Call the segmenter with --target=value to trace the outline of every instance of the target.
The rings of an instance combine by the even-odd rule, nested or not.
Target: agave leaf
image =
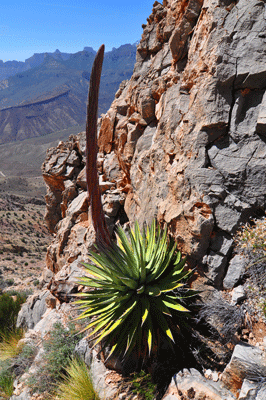
[[[152,315],[155,320],[156,318],[157,324],[160,328],[166,335],[171,341],[175,342],[170,328],[169,327],[167,322],[162,313],[158,312],[158,309],[154,308],[152,310]]]
[[[138,250],[138,246],[137,246],[135,237],[134,232],[132,229],[129,233],[130,238],[133,251],[134,257],[135,255],[136,264],[136,268],[138,272],[138,275],[140,272],[140,264],[141,260],[140,259],[140,255]]]
[[[140,279],[140,283],[144,283],[146,278],[146,266],[145,249],[146,245],[145,241],[144,241],[140,231],[139,225],[136,220],[135,225],[135,242],[138,254],[139,254],[139,261]]]
[[[167,229],[165,229],[162,236],[158,241],[155,247],[153,254],[147,267],[151,272],[147,278],[147,283],[151,282],[152,280],[156,278],[162,267],[162,263],[164,259],[167,252]]]
[[[84,279],[79,281],[82,285],[90,287],[94,287],[96,292],[97,291],[99,290],[111,291],[115,290],[121,292],[125,291],[125,289],[121,283],[120,281],[118,284],[116,284],[110,281],[100,280],[92,280],[89,278],[84,278]],[[87,279],[89,279],[89,281],[84,280]],[[87,293],[91,293],[93,291],[91,291]]]
[[[131,313],[135,306],[136,306],[137,302],[136,300],[132,300],[132,304],[131,304],[117,321],[107,328],[104,331],[96,341],[94,345],[94,346],[100,342],[103,338],[107,336],[112,332],[118,328],[122,323],[127,315]]]
[[[125,261],[126,259],[128,265],[131,266],[131,270],[133,275],[133,277],[138,278],[139,276],[138,266],[138,262],[136,257],[133,251],[132,245],[129,242],[127,237],[125,233],[121,227],[118,227],[117,231],[117,235],[121,242],[124,249],[124,253]]]
[[[143,330],[145,327],[145,331],[147,335],[147,341],[149,353],[150,356],[153,342],[153,327],[152,320],[150,315],[148,315],[144,325]]]
[[[111,279],[111,281],[116,279],[114,274],[110,271],[104,269],[99,266],[97,266],[89,264],[83,264],[88,271],[95,276],[100,278],[102,277],[110,281]]]
[[[144,323],[148,316],[150,307],[150,303],[146,297],[143,297],[141,300],[142,315],[141,318],[141,325],[142,327]]]
[[[145,232],[146,239],[146,243],[148,247],[148,243],[150,239],[150,230],[148,224],[146,227],[146,234]],[[152,221],[155,222],[155,220]]]
[[[186,258],[185,258],[180,262],[181,268],[178,267],[180,266],[174,266],[174,268],[170,270],[168,274],[161,280],[161,284],[163,282],[167,282],[167,280],[174,280],[177,282],[188,279],[193,272],[194,271],[184,271],[184,265],[186,261]]]
[[[93,322],[95,323],[91,323],[89,327],[89,324],[87,328],[90,327],[91,329],[91,327],[96,325],[95,329],[89,334],[89,337],[93,336],[100,331],[101,331],[113,321],[114,321],[114,313],[112,313],[100,319],[96,319],[98,320]]]
[[[126,316],[131,313],[131,312],[134,308],[136,304],[136,300],[132,299],[123,302],[122,306],[121,308],[119,304],[117,305],[113,304],[112,307],[108,307],[102,308],[103,312],[97,317],[98,322],[99,321],[103,318],[111,316],[114,314],[116,320],[120,319],[125,320]],[[82,313],[85,314],[85,313],[86,312]]]
[[[174,244],[171,250],[166,252],[163,262],[161,262],[160,270],[158,267],[158,269],[154,271],[154,280],[155,278],[157,279],[165,272],[169,265],[172,259],[176,248],[176,244]]]
[[[118,336],[116,332],[114,332],[108,336],[107,341],[107,342],[111,344],[115,342],[115,343],[112,347],[110,353],[108,354],[107,361],[111,356],[112,354],[116,354],[117,356],[121,356],[125,350],[127,342],[127,336],[128,334],[126,330],[125,330],[121,327],[120,331],[122,331],[118,334]]]
[[[134,279],[125,277],[120,277],[121,282],[122,282],[129,288],[134,290],[137,289],[138,285],[138,284]]]
[[[132,325],[130,326],[130,330],[127,337],[127,341],[126,348],[124,354],[125,357],[126,353],[130,353],[130,351],[132,347],[131,345],[135,343],[135,337],[137,329],[140,329],[139,325],[135,324],[137,325]]]
[[[84,317],[94,316],[99,314],[103,315],[105,311],[114,310],[120,306],[115,303],[114,302],[112,303],[111,303],[106,306],[102,307],[101,305],[97,305],[93,307],[90,307],[90,305],[88,305],[88,309],[87,310],[83,312]]]
[[[137,244],[138,242],[138,244],[142,242],[143,240],[142,234],[141,234],[139,225],[137,221],[135,221],[135,239]]]
[[[98,280],[93,280],[93,279],[86,277],[82,277],[84,278],[80,278],[80,280],[76,281],[75,282],[80,285],[91,287],[99,288],[103,285],[102,284],[101,282],[100,284]],[[77,295],[79,294],[75,294],[73,295]]]
[[[161,293],[160,288],[158,286],[154,286],[148,285],[150,286],[146,286],[145,291],[145,293],[149,295],[150,296],[159,296]]]
[[[115,270],[117,274],[121,274],[122,273],[128,276],[132,276],[131,270],[132,269],[128,268],[127,263],[125,259],[125,253],[114,243],[113,242],[112,246],[102,250],[101,254],[105,255],[103,259],[105,264],[109,267],[111,265],[113,270]]]
[[[112,353],[115,353],[118,346],[118,342],[117,342],[112,346],[111,350],[106,359],[105,362],[114,354]]]
[[[123,329],[127,332],[126,345],[126,349],[124,353],[124,357],[127,353],[130,354],[130,353],[134,347],[138,336],[142,336],[141,323],[141,307],[135,307],[133,315],[129,315],[126,320],[124,326],[128,326],[129,329]],[[134,320],[134,324],[131,323],[132,320]]]
[[[137,294],[139,295],[143,293],[144,293],[145,287],[145,285],[143,285],[137,289]]]
[[[151,227],[150,231],[148,227],[147,226],[147,231],[146,235],[147,239],[146,256],[146,261],[148,264],[150,260],[154,251],[155,246],[156,230],[156,223],[154,218]]]
[[[127,342],[127,350],[124,354],[124,356],[128,355],[128,357],[133,350],[134,349],[136,350],[137,356],[139,356],[140,348],[140,347],[138,344],[142,345],[143,337],[143,333],[140,325],[137,325],[129,338],[129,342]]]
[[[134,274],[132,270],[132,265],[131,263],[129,264],[128,261],[129,261],[127,253],[123,250],[115,243],[114,242],[110,251],[110,257],[114,257],[116,259],[116,263],[117,262],[121,272],[130,277],[134,277]],[[130,264],[131,268],[129,268],[129,266]],[[117,236],[119,239],[118,235]]]
[[[186,308],[175,301],[174,301],[168,296],[164,299],[163,300],[164,304],[168,307],[177,310],[175,311],[188,312],[190,311],[187,309]]]
[[[160,312],[169,316],[172,317],[172,315],[170,311],[166,305],[164,303],[161,296],[159,297],[154,297],[152,300],[152,304],[157,308],[157,312]],[[154,307],[153,308],[154,310]]]
[[[91,300],[92,299],[97,299],[112,296],[117,296],[122,294],[119,291],[111,289],[106,290],[98,289],[97,290],[93,290],[89,292],[84,292],[73,294],[74,295],[77,297],[86,297]],[[85,300],[79,300],[83,302]]]
[[[175,281],[177,280],[175,279],[171,280],[167,280],[169,281],[167,282],[166,283],[164,279],[162,282],[159,282],[160,291],[162,292],[166,292],[171,291],[177,288],[182,287],[185,285],[183,284]]]
[[[121,273],[121,270],[119,266],[118,267],[119,259],[117,260],[116,261],[117,253],[115,257],[110,257],[110,254],[108,257],[108,251],[102,251],[101,254],[97,254],[91,251],[90,252],[90,259],[103,270],[106,272],[112,272],[115,276],[119,273]]]
[[[180,260],[177,264],[175,261],[174,266],[175,266],[174,269],[175,271],[179,271],[182,270],[187,260],[187,257],[182,258],[184,259],[180,259]]]
[[[108,318],[110,315],[113,319],[114,314],[114,310],[111,310],[107,311],[101,315],[96,317],[93,321],[88,324],[81,332],[83,332],[88,329],[94,326],[100,322],[104,320],[106,326],[107,320],[108,322]],[[87,318],[86,313],[86,311],[84,312],[76,318],[74,319],[78,320],[82,319]],[[110,318],[109,322],[111,320]]]
[[[189,271],[185,271],[179,272],[177,271],[173,272],[173,277],[177,277],[175,278],[179,280],[178,281],[182,280],[186,280],[190,278],[189,277],[193,274],[193,271],[191,270],[187,270]]]
[[[174,265],[180,264],[178,263],[181,261],[182,255],[180,251],[177,251],[176,256],[176,261],[175,259]]]
[[[114,295],[112,294],[110,295],[106,294],[105,297],[101,297],[97,299],[97,297],[93,296],[92,298],[91,296],[86,300],[86,304],[89,306],[97,307],[98,306],[102,306],[106,305],[110,303],[115,303],[119,302],[122,303],[130,298],[133,295],[130,293],[125,294],[127,295],[122,296],[118,294]]]
[[[195,296],[200,293],[201,293],[201,291],[190,289],[192,290],[188,290],[183,294],[182,292],[182,297],[180,297],[176,296],[177,299],[182,299],[191,297]]]

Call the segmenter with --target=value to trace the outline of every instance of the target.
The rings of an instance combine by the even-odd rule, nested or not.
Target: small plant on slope
[[[132,374],[130,383],[131,383],[133,393],[138,395],[138,399],[149,400],[153,400],[155,396],[156,391],[156,387],[154,383],[152,382],[152,378],[150,374],[147,374],[143,371],[138,372],[140,373],[136,373]]]
[[[167,227],[163,232],[153,221],[151,228],[141,233],[139,225],[135,223],[135,229],[130,231],[130,241],[121,227],[117,229],[118,245],[114,243],[108,248],[101,248],[100,255],[90,251],[90,259],[95,264],[84,264],[90,276],[81,279],[82,285],[92,288],[89,292],[79,294],[83,299],[76,301],[84,311],[79,318],[95,317],[85,329],[93,328],[90,334],[95,339],[95,345],[100,342],[106,345],[112,345],[110,354],[127,356],[134,350],[138,358],[144,360],[158,347],[162,336],[170,342],[174,342],[174,332],[179,330],[178,323],[182,314],[187,314],[189,310],[182,305],[184,298],[190,296],[195,292],[189,291],[181,296],[180,289],[184,286],[184,282],[192,273],[184,271],[185,259],[181,259],[181,253],[176,250],[176,244],[167,238]]]

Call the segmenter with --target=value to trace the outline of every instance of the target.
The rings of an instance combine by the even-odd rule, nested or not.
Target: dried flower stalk
[[[101,73],[104,55],[104,45],[101,45],[95,57],[91,72],[89,93],[88,96],[87,117],[86,128],[86,177],[88,196],[88,204],[89,202],[91,216],[96,235],[96,244],[99,246],[110,246],[111,242],[111,238],[107,227],[101,200],[101,194],[99,184],[97,166],[97,155],[98,151],[97,138],[98,99]]]

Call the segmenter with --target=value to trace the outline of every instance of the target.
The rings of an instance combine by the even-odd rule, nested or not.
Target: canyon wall
[[[141,225],[151,222],[155,216],[161,224],[167,223],[171,234],[177,242],[180,249],[189,255],[190,266],[197,266],[214,286],[221,287],[229,264],[233,262],[233,234],[252,216],[261,216],[265,209],[266,175],[266,6],[265,1],[251,0],[241,0],[234,2],[227,0],[164,0],[162,4],[155,2],[151,14],[143,28],[143,35],[138,47],[134,72],[130,80],[122,83],[109,110],[99,121],[99,151],[98,164],[104,209],[111,230],[117,221],[124,222],[138,220]],[[48,250],[47,265],[54,273],[78,259],[84,259],[93,241],[93,234],[87,210],[84,170],[84,132],[48,152],[43,168],[44,179],[48,187],[46,221],[56,237]]]

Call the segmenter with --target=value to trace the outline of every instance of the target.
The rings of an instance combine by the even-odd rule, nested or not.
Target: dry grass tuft
[[[0,361],[4,361],[12,358],[17,356],[22,350],[23,349],[23,345],[21,344],[20,346],[19,342],[23,337],[25,332],[21,329],[17,329],[8,333],[2,334],[1,333],[0,352]]]
[[[70,364],[66,369],[66,374],[68,375],[62,377],[63,381],[59,385],[56,390],[55,397],[58,400],[100,400],[97,394],[94,390],[90,376],[86,364],[82,361],[75,359],[73,359]]]

